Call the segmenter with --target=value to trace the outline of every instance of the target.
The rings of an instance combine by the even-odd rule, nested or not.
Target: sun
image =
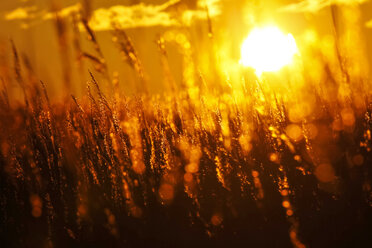
[[[255,71],[256,75],[260,76],[264,72],[272,72],[280,70],[284,66],[291,64],[294,56],[298,51],[294,37],[290,34],[285,34],[276,27],[270,27],[256,28],[253,29],[243,43],[241,49],[241,57],[240,62],[243,66],[252,67]]]

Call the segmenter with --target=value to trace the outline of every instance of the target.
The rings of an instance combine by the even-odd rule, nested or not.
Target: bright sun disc
[[[252,67],[255,71],[257,75],[261,75],[264,72],[271,72],[280,70],[283,67],[291,63],[294,55],[298,52],[297,46],[295,40],[291,34],[284,35],[277,27],[266,27],[262,28],[257,28],[253,29],[243,43],[241,49],[241,58],[240,62],[243,66]]]

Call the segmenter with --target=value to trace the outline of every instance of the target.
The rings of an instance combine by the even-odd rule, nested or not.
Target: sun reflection
[[[276,27],[271,27],[257,28],[253,29],[243,43],[241,49],[241,58],[240,63],[244,66],[253,68],[259,77],[264,72],[271,72],[280,70],[283,67],[291,63],[294,55],[298,52],[297,46],[294,37],[290,34],[285,35]]]

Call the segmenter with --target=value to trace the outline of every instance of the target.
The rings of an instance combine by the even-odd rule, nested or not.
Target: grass
[[[240,98],[232,92],[208,92],[201,83],[200,90],[176,89],[170,75],[166,75],[172,92],[162,97],[145,93],[130,97],[122,95],[113,85],[114,95],[104,93],[93,74],[102,73],[110,81],[107,67],[94,33],[83,20],[84,25],[99,57],[81,51],[81,56],[99,65],[97,72],[91,73],[85,97],[78,98],[73,95],[62,103],[49,98],[45,85],[22,77],[20,60],[13,42],[14,76],[24,95],[24,103],[17,103],[7,92],[5,78],[0,103],[0,241],[8,247],[174,247],[206,246],[237,247],[363,247],[371,243],[372,221],[372,166],[371,146],[372,106],[368,92],[362,93],[362,82],[348,77],[348,82],[339,82],[326,66],[327,83],[318,89],[312,84],[303,89],[311,101],[304,98],[300,90],[290,89],[284,92],[275,92],[262,81],[247,82]],[[143,87],[140,92],[147,92],[143,69],[132,43],[124,31],[117,29],[116,33],[118,46],[129,65],[137,72]],[[333,90],[346,86],[352,89],[345,97],[335,99],[331,97]],[[170,71],[161,38],[158,42],[166,73]],[[309,103],[313,110],[305,115],[304,103]]]

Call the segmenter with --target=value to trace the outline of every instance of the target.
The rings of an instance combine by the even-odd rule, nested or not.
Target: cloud
[[[112,28],[112,20],[118,23],[124,28],[142,27],[155,26],[172,26],[177,24],[174,18],[172,18],[171,14],[165,11],[172,3],[175,3],[179,1],[169,1],[164,4],[160,5],[148,5],[141,3],[136,5],[128,6],[119,5],[106,8],[101,8],[94,10],[91,18],[90,23],[91,27],[96,30],[108,30]]]
[[[140,3],[135,5],[125,6],[127,5],[117,5],[106,8],[98,8],[93,11],[89,23],[92,29],[97,31],[112,30],[112,21],[116,22],[123,28],[149,27],[154,26],[167,26],[190,25],[194,20],[207,18],[207,7],[210,18],[219,15],[221,11],[219,4],[220,0],[198,0],[197,4],[195,9],[187,9],[183,4],[181,0],[170,0],[161,5],[156,5]],[[43,20],[49,20],[54,18],[56,14],[63,18],[69,17],[74,13],[80,13],[82,8],[80,4],[71,5],[56,12],[37,11],[36,7],[23,8],[19,8],[6,14],[4,19],[9,20],[28,21],[33,20],[37,23]],[[28,26],[29,23],[24,23]]]
[[[172,0],[160,5],[148,5],[141,3],[136,5],[128,6],[119,5],[108,8],[101,8],[94,11],[90,23],[91,27],[96,30],[108,30],[112,28],[111,22],[114,21],[120,24],[121,27],[128,28],[158,26],[166,26],[189,25],[196,19],[207,19],[207,13],[205,7],[202,3],[198,2],[197,9],[193,10],[189,9],[178,12],[170,10],[173,6],[180,4],[181,0]],[[207,4],[208,4],[209,15],[212,17],[218,15],[220,11],[218,6],[219,0],[209,0]]]
[[[64,18],[70,16],[74,13],[79,13],[81,9],[81,5],[82,4],[78,3],[77,4],[69,6],[55,12],[49,12],[43,15],[42,19],[45,20],[53,19],[55,16],[55,14],[57,14],[61,17]]]
[[[79,13],[81,9],[81,5],[82,4],[78,3],[77,4],[66,7],[56,11],[50,12],[46,10],[39,10],[36,6],[24,7],[20,7],[5,14],[3,19],[8,20],[23,20],[38,19],[47,20],[51,19],[55,17],[55,14],[57,14],[61,17],[67,17],[74,13]],[[25,1],[30,1],[28,0],[22,0]]]
[[[36,11],[37,10],[36,6],[31,6],[33,7],[21,7],[9,12],[5,14],[4,19],[7,20],[18,20],[31,19],[35,18],[36,14],[35,10]]]
[[[204,20],[202,19],[207,19],[209,14],[210,19],[211,18],[217,16],[221,14],[220,4],[220,0],[199,0],[197,4],[197,9],[195,10],[187,10],[182,14],[182,18],[181,18],[184,25],[189,25],[191,24],[193,20],[199,19]],[[208,10],[208,13],[205,11]]]
[[[370,1],[368,0],[303,0],[299,2],[287,5],[279,9],[279,11],[284,12],[316,12],[322,9],[331,5],[355,5],[364,3]]]

